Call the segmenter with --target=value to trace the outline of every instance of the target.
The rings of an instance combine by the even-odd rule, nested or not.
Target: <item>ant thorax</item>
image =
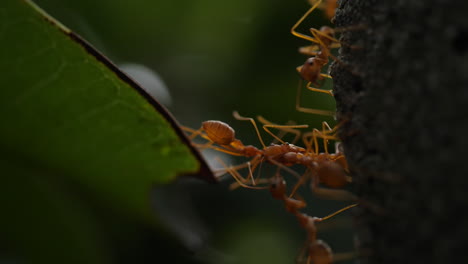
[[[244,146],[242,150],[243,155],[247,157],[252,157],[260,155],[262,155],[262,151],[257,148],[256,147],[251,145],[246,145],[248,146]]]
[[[306,150],[304,148],[296,146],[292,144],[286,143],[282,144],[272,144],[264,149],[263,152],[264,156],[269,157],[276,157],[280,155],[283,155],[290,152],[297,153],[304,153]]]

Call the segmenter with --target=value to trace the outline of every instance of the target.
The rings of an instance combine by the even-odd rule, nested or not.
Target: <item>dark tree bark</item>
[[[335,19],[336,27],[352,27],[341,36],[343,43],[339,56],[344,63],[335,63],[332,72],[334,79],[339,118],[342,123],[340,134],[348,160],[354,171],[358,194],[363,202],[356,216],[362,263],[467,263],[468,232],[468,162],[466,158],[468,127],[468,1],[418,0],[342,0]]]

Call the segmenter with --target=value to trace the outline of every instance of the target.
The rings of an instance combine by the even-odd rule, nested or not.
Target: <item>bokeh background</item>
[[[300,113],[295,110],[296,90],[299,80],[295,67],[303,63],[305,57],[297,52],[298,47],[308,45],[306,41],[297,38],[288,33],[291,27],[310,6],[305,0],[249,0],[227,1],[203,0],[156,1],[144,0],[125,1],[107,0],[94,1],[52,0],[35,0],[37,4],[68,27],[83,37],[99,50],[133,76],[149,90],[161,90],[156,95],[181,124],[198,129],[202,121],[212,119],[225,121],[235,128],[238,137],[245,143],[260,146],[251,124],[235,120],[232,116],[232,110],[238,110],[241,115],[253,117],[260,114],[271,121],[281,124],[291,120],[297,123],[318,127],[323,120],[334,123],[332,118]],[[189,181],[181,181],[172,186],[158,187],[154,194],[155,212],[181,240],[191,254],[189,259],[201,263],[293,263],[305,239],[305,232],[299,227],[295,218],[287,213],[280,202],[272,199],[268,192],[240,189],[230,192],[228,188],[231,178],[218,185],[212,185]],[[347,212],[321,225],[320,237],[329,243],[335,252],[350,252],[353,248],[352,220]],[[305,211],[312,215],[323,216],[343,207],[347,203],[314,199],[306,187],[299,190],[309,204]],[[302,106],[334,110],[333,98],[303,90]],[[331,24],[319,11],[315,11],[299,30],[306,32],[307,28]],[[143,241],[134,248],[143,247],[157,255],[158,249],[156,243],[153,247],[143,244],[149,241]],[[261,174],[272,173],[266,168],[262,168]],[[266,134],[262,133],[266,142],[272,141]],[[235,163],[243,160],[227,160]]]

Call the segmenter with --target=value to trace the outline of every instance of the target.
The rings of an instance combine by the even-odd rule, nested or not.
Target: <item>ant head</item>
[[[270,187],[269,189],[273,198],[281,200],[284,198],[286,191],[286,183],[281,175],[277,175],[276,176],[271,178]]]
[[[300,74],[303,79],[310,82],[314,82],[319,78],[322,66],[323,66],[322,61],[322,60],[316,57],[311,57],[307,59],[303,65],[297,68]]]

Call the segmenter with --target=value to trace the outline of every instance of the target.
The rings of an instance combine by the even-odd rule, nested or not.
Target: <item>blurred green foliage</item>
[[[289,29],[308,8],[306,1],[286,1],[246,0],[223,2],[209,0],[187,1],[91,1],[39,0],[38,3],[73,30],[83,36],[118,64],[128,62],[134,62],[148,66],[162,76],[168,86],[174,102],[169,108],[184,125],[199,126],[200,122],[207,119],[219,119],[230,123],[242,132],[244,124],[234,123],[231,113],[235,109],[247,116],[264,115],[267,119],[280,123],[290,120],[316,125],[324,118],[296,112],[294,105],[297,85],[299,80],[295,67],[303,63],[305,57],[297,52],[298,47],[308,45],[306,41],[295,38],[289,33]],[[303,105],[312,107],[333,109],[333,98],[304,92]],[[328,23],[318,12],[299,29],[306,32],[309,25],[319,26]],[[241,137],[254,139],[249,126],[245,125],[246,130]]]
[[[298,47],[308,45],[305,41],[293,37],[289,32],[290,28],[309,7],[307,1],[263,0],[216,1],[212,0],[179,1],[121,0],[80,1],[66,0],[35,0],[38,4],[68,27],[82,36],[118,64],[133,63],[145,65],[157,73],[166,83],[172,98],[172,104],[168,106],[171,111],[182,124],[192,127],[198,127],[202,121],[210,119],[222,120],[232,125],[241,139],[248,144],[260,145],[251,125],[233,119],[231,114],[234,109],[247,116],[261,115],[273,122],[284,123],[289,120],[317,127],[323,119],[333,123],[332,119],[296,112],[295,99],[299,77],[294,68],[303,63],[305,57],[297,52]],[[295,218],[286,213],[279,201],[274,201],[268,193],[242,189],[230,193],[224,183],[218,186],[187,183],[155,190],[157,200],[155,209],[162,218],[166,218],[173,230],[186,230],[177,234],[194,255],[187,257],[165,243],[172,243],[163,235],[154,234],[141,225],[114,235],[116,241],[106,246],[120,249],[119,262],[144,263],[145,258],[152,262],[164,256],[171,256],[172,262],[181,263],[193,262],[210,263],[293,263],[305,237]],[[350,222],[344,218],[330,223],[332,232],[320,232],[320,237],[327,241],[336,252],[349,251],[352,247],[352,237],[349,228]],[[299,191],[309,203],[309,214],[322,216],[342,207],[343,203],[319,200],[312,197],[305,187]],[[329,96],[303,91],[302,105],[322,109],[334,109],[334,100]],[[318,10],[299,30],[306,32],[308,27],[317,27],[328,23]],[[112,228],[118,229],[125,220],[103,223],[96,227],[99,233]],[[189,244],[188,231],[193,232],[192,239],[201,241]],[[101,212],[102,205],[97,204],[95,210]],[[268,168],[262,168],[262,173],[269,174]],[[264,135],[266,142],[272,140]],[[104,214],[114,216],[115,212]],[[111,226],[103,228],[102,224]]]

